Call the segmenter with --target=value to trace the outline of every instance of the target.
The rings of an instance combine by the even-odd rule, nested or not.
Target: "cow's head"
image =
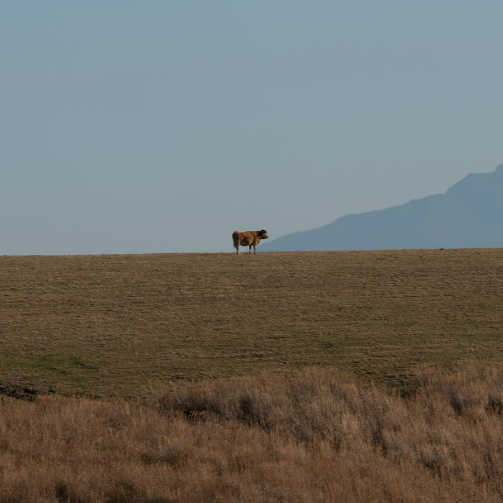
[[[260,239],[268,239],[267,231],[264,229],[263,229],[259,231],[258,232],[257,234]]]

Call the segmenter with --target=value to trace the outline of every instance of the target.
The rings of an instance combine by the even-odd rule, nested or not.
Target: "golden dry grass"
[[[502,340],[503,249],[480,250],[426,250],[375,252],[279,253],[235,256],[231,254],[77,256],[59,257],[0,257],[0,501],[107,503],[261,502],[500,502],[503,498],[503,397]],[[86,397],[29,394],[22,387]],[[35,400],[9,399],[9,394]]]
[[[246,375],[265,370],[279,372],[314,365],[335,367],[377,380],[405,387],[416,366],[429,363],[451,366],[467,360],[501,361],[503,353],[502,335],[503,317],[503,249],[478,249],[470,250],[423,250],[368,252],[260,253],[253,257],[230,254],[184,254],[34,257],[0,257],[0,357],[0,382],[43,390],[108,397],[143,396],[161,385],[188,380]]]
[[[314,369],[284,376],[251,377],[198,383],[162,395],[148,406],[125,401],[109,401],[43,396],[32,402],[0,397],[0,502],[52,503],[63,502],[98,503],[286,502],[303,503],[335,501],[380,503],[499,502],[503,499],[503,371],[473,368],[446,376],[435,370],[418,374],[418,387],[414,397],[404,398],[396,391],[365,384],[329,369]]]

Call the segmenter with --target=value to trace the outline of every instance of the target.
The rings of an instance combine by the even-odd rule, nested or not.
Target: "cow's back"
[[[233,235],[233,240],[235,247],[236,245],[247,246],[256,245],[260,241],[257,231],[234,231],[232,237]]]

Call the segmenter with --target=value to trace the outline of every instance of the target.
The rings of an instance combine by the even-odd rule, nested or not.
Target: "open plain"
[[[54,503],[325,502],[501,502],[503,497],[503,301],[503,249],[308,253],[262,253],[255,256],[224,254],[0,257],[0,502]]]
[[[503,361],[503,249],[465,249],[357,252],[293,253],[260,253],[255,256],[224,254],[191,254],[0,257],[0,336],[1,340],[0,381],[12,385],[30,386],[38,390],[106,397],[144,396],[149,390],[183,381],[254,374],[261,371],[283,371],[313,365],[334,367],[390,384],[406,385],[415,368],[424,364],[457,365],[467,360]]]

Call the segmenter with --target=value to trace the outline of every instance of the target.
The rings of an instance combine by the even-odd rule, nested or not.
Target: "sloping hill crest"
[[[263,248],[268,251],[349,250],[396,249],[419,248],[442,248],[503,247],[503,163],[494,172],[471,174],[449,188],[445,193],[433,195],[397,206],[375,211],[344,216],[324,226],[306,231],[289,234],[267,243]]]

